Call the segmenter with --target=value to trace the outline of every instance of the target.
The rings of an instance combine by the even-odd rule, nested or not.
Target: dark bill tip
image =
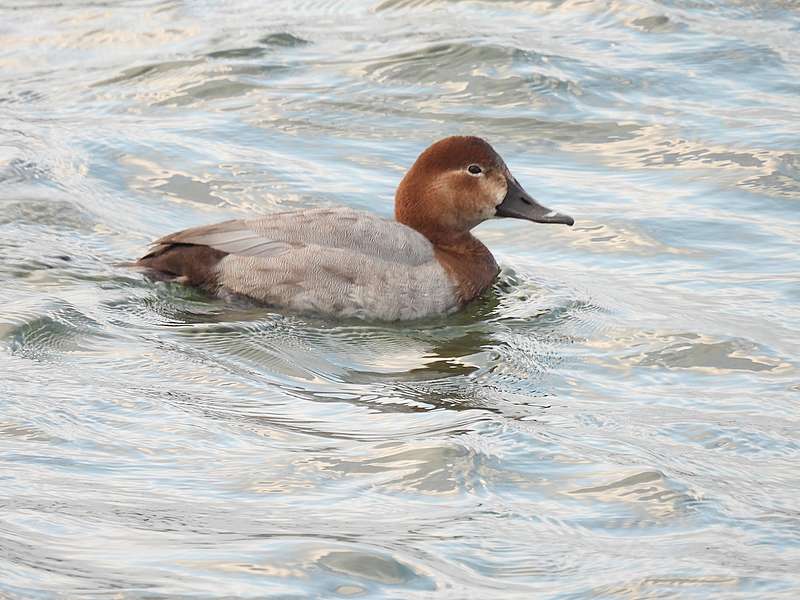
[[[549,213],[540,219],[531,219],[535,221],[535,222],[546,223],[563,224],[569,226],[574,226],[574,219],[567,215],[559,213],[555,211],[550,211]]]
[[[550,209],[540,204],[525,191],[514,178],[508,178],[507,183],[507,193],[501,204],[497,206],[496,215],[500,217],[516,218],[528,220],[539,223],[563,224],[569,226],[574,225],[574,218]]]

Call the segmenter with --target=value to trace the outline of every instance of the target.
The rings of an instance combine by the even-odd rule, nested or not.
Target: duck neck
[[[465,304],[476,298],[492,283],[500,270],[493,256],[486,246],[469,232],[463,232],[457,234],[429,237],[433,245],[436,258],[445,269],[455,284],[461,304]]]
[[[424,201],[436,191],[423,187],[419,187],[415,164],[403,179],[398,187],[395,200],[395,217],[397,221],[415,230],[425,236],[433,245],[436,258],[445,269],[455,286],[460,304],[466,304],[482,293],[492,282],[500,270],[490,251],[476,238],[469,231],[470,223],[443,223],[441,219],[433,218],[429,207],[431,203]]]

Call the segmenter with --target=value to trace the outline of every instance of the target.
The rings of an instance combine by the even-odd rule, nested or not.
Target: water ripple
[[[589,3],[577,0],[526,3],[419,0],[188,3],[168,0],[137,0],[123,4],[19,2],[0,6],[0,255],[0,597],[103,596],[170,598],[186,596],[446,598],[614,597],[796,598],[800,589],[797,487],[800,327],[797,244],[800,179],[797,7],[793,3],[726,0]],[[151,282],[123,265],[168,230],[287,209],[341,204],[390,216],[394,188],[413,157],[435,138],[460,133],[488,137],[534,197],[577,218],[573,229],[496,220],[477,228],[503,269],[494,287],[460,314],[410,323],[341,322],[212,299],[197,290]]]

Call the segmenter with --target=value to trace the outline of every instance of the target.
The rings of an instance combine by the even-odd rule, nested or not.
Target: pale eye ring
[[[482,172],[482,170],[480,166],[476,164],[470,164],[467,169],[470,174],[474,176],[479,176]]]

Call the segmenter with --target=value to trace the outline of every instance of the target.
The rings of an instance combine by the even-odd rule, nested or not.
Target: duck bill
[[[559,213],[541,205],[526,192],[514,178],[508,178],[507,183],[507,192],[502,202],[497,207],[495,216],[502,217],[524,219],[539,223],[547,223],[564,224],[570,226],[574,225],[574,219],[566,215]]]

